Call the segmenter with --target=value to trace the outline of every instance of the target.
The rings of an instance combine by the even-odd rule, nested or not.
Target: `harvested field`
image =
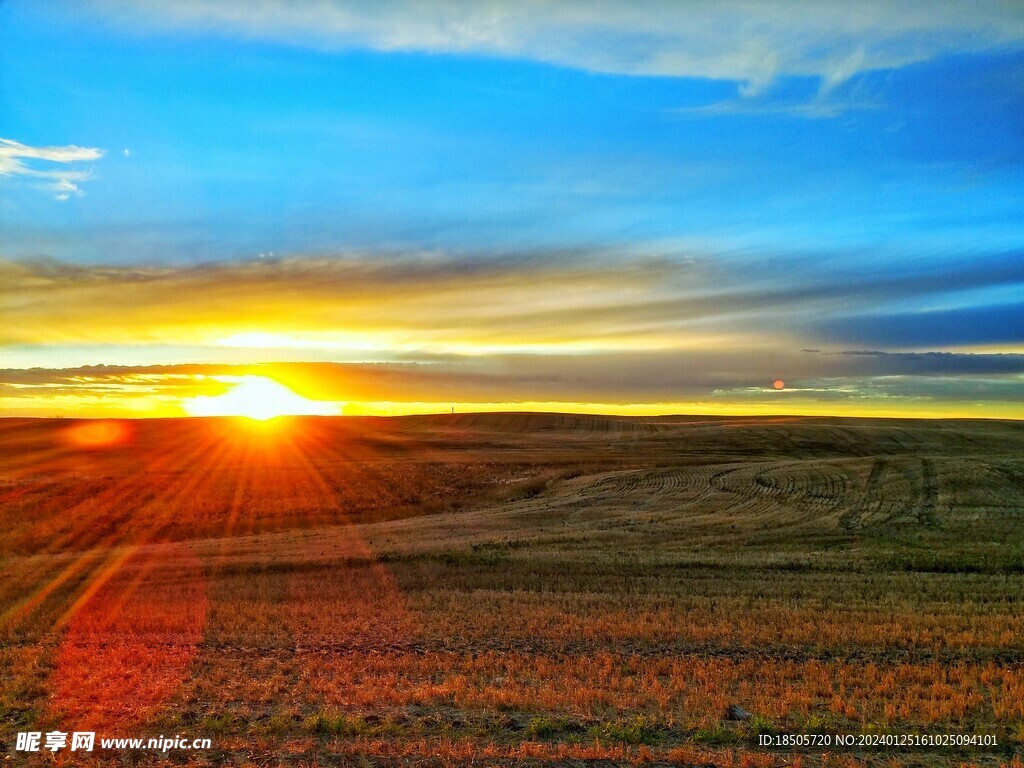
[[[709,764],[718,766],[1019,764],[1024,739],[1024,423],[816,419],[628,418],[526,414],[484,414],[428,417],[295,419],[261,431],[230,420],[157,420],[121,423],[119,439],[101,447],[74,439],[84,421],[0,420],[0,742],[12,745],[15,731],[96,730],[103,736],[181,735],[212,739],[213,749],[196,757],[174,751],[166,760],[193,765]],[[988,748],[761,749],[760,733],[993,734],[999,746]],[[166,758],[144,750],[101,751],[79,764],[156,765]],[[725,719],[732,703],[754,714],[748,721]]]

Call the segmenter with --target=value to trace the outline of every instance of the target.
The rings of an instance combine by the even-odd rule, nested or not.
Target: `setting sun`
[[[237,381],[235,385],[223,394],[215,396],[199,396],[186,401],[185,408],[191,416],[239,416],[262,421],[281,416],[304,415],[338,415],[339,409],[334,402],[316,401],[305,398],[275,380],[260,376],[242,376],[238,377],[219,377],[223,381]]]

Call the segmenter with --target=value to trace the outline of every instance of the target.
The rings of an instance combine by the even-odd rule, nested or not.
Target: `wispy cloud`
[[[905,261],[809,254],[787,256],[688,254],[686,258],[544,250],[493,256],[358,253],[333,256],[295,256],[179,266],[80,266],[54,261],[0,261],[0,301],[6,309],[0,344],[169,345],[227,349],[266,348],[290,349],[317,360],[359,353],[360,357],[412,355],[544,353],[590,354],[605,351],[755,348],[766,345],[865,347],[893,351],[1020,342],[1020,307],[993,299],[1021,283],[1018,253]]]
[[[618,2],[614,0],[540,0],[536,2],[457,0],[425,3],[414,0],[323,0],[313,3],[294,3],[287,0],[167,0],[158,4],[137,0],[93,0],[92,4],[117,22],[138,24],[154,30],[193,31],[277,40],[325,48],[359,47],[385,51],[411,51],[523,58],[593,71],[633,75],[678,76],[735,80],[746,94],[758,94],[780,76],[793,75],[818,77],[823,94],[861,72],[897,67],[947,54],[1018,45],[1024,41],[1024,17],[1014,1],[967,4],[953,0],[909,4],[878,0],[841,4],[804,0],[781,3],[752,0]]]
[[[743,98],[697,106],[683,107],[672,110],[672,114],[686,118],[704,118],[739,115],[796,117],[814,120],[825,120],[837,118],[847,113],[881,109],[882,105],[877,102],[844,100],[822,97],[817,97],[806,101],[782,101],[757,98]]]
[[[80,163],[99,159],[104,155],[105,150],[77,145],[34,147],[9,139],[0,139],[0,175],[9,177],[22,176],[41,180],[57,201],[62,201],[84,194],[80,184],[92,177],[91,170],[77,170],[71,167]],[[57,164],[64,167],[50,168],[45,164]]]
[[[72,342],[201,344],[226,347],[279,344],[304,349],[415,351],[433,353],[526,350],[587,350],[665,344],[666,327],[656,303],[669,301],[678,287],[679,266],[653,258],[617,264],[572,253],[547,252],[497,258],[455,258],[432,255],[386,256],[294,257],[176,267],[75,266],[56,262],[0,262],[0,296],[9,300],[14,314],[0,333],[0,343]],[[113,300],[119,311],[109,312]]]

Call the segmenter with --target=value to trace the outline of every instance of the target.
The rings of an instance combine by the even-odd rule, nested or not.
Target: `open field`
[[[10,756],[16,731],[96,730],[100,736],[209,736],[209,753],[97,752],[64,764],[405,765],[642,763],[715,766],[1019,764],[1024,741],[1024,424],[1016,422],[604,417],[521,414],[385,418],[308,418],[257,428],[231,420],[158,420],[104,424],[63,420],[0,419],[0,743]],[[756,735],[782,732],[992,734],[1000,746],[988,749],[761,750]],[[724,719],[732,703],[754,713],[748,721]]]

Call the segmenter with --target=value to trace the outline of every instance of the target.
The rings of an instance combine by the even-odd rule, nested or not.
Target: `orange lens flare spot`
[[[131,435],[129,426],[125,422],[113,420],[100,420],[77,423],[64,431],[64,439],[73,446],[86,449],[98,449],[119,446],[129,441]]]
[[[773,386],[774,390],[782,390],[785,386],[785,382],[780,379],[774,381]]]

